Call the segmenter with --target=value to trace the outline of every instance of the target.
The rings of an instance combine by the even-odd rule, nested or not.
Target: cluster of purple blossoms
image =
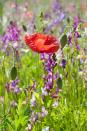
[[[17,94],[21,92],[19,91],[21,91],[19,85],[18,87],[19,81],[20,80],[16,79],[7,83],[6,84],[5,86],[8,92],[12,92],[11,91]]]
[[[17,47],[17,46],[16,42],[20,41],[20,30],[15,22],[10,22],[10,24],[7,28],[6,32],[4,34],[1,38],[1,40],[3,44],[3,49],[5,52],[10,42],[13,42],[12,45],[13,48]]]
[[[76,30],[79,24],[80,20],[78,16],[75,16],[74,19],[73,27],[75,31]]]
[[[40,117],[41,119],[48,115],[48,112],[44,106],[43,106],[41,110],[41,112],[37,112],[33,111],[31,114],[31,118],[30,116],[28,127],[27,125],[26,131],[31,131],[33,127],[33,126]]]
[[[70,45],[72,42],[72,34],[69,34],[68,39],[68,44]]]
[[[60,66],[64,68],[66,67],[67,61],[63,58],[61,62]]]
[[[74,41],[77,49],[80,49],[80,47],[78,43],[78,38],[82,37],[81,36],[79,32],[78,31],[78,26],[81,21],[79,17],[77,16],[75,17],[74,18],[73,28],[74,34]],[[73,38],[72,33],[70,33],[68,37],[68,43],[69,45],[72,44],[72,36]]]
[[[75,17],[74,18],[74,22],[73,26],[74,32],[74,36],[76,39],[81,37],[81,36],[77,30],[78,26],[81,21],[79,17],[77,16]]]
[[[47,116],[48,112],[43,105],[41,115],[43,117]]]
[[[28,131],[31,131],[33,126],[38,119],[38,113],[33,111],[29,120],[29,123],[26,129],[24,130]]]
[[[52,9],[55,14],[59,14],[57,13],[61,10],[61,6],[59,0],[55,0],[54,2],[53,0]]]
[[[80,38],[81,36],[78,31],[75,31],[74,34],[75,39],[76,38]]]
[[[35,90],[37,85],[36,86],[36,81],[34,79],[33,82],[32,88]]]
[[[60,17],[57,18],[52,21],[46,28],[44,32],[46,32],[46,33],[50,31],[54,26],[56,26],[62,22],[65,17],[65,14],[63,13],[61,13]]]
[[[51,12],[47,13],[47,11],[45,17],[46,19],[50,19],[50,21],[46,28],[45,28],[44,32],[47,33],[52,30],[52,28],[58,25],[65,19],[66,15],[64,11],[62,10],[59,0],[55,0],[52,5],[52,12],[50,13]],[[54,15],[49,15],[52,14]]]
[[[44,88],[49,91],[53,88],[53,80],[54,76],[53,72],[54,68],[56,65],[57,64],[55,59],[53,58],[53,54],[48,54],[42,53],[41,56],[41,60],[44,60],[44,67],[46,72],[44,78],[45,79]]]
[[[34,94],[32,94],[32,97],[30,101],[30,106],[33,107],[36,105],[36,98]]]

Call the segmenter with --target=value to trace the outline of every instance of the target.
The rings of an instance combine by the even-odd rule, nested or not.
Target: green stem
[[[15,68],[15,50],[12,46],[13,52],[13,65]]]
[[[5,84],[4,86],[5,80],[5,68],[4,64],[5,56],[4,57],[2,68],[3,80],[3,92],[4,98],[3,109],[3,113],[4,121],[3,119],[4,123],[4,131],[6,130],[6,121],[5,123],[6,117],[6,111],[5,98]]]

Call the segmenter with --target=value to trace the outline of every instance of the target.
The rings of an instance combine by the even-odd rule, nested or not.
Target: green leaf
[[[64,47],[67,43],[67,36],[68,35],[64,34],[61,39],[61,41],[60,39],[62,50]]]
[[[11,77],[13,81],[17,76],[17,70],[15,66],[13,68],[12,66],[11,73]]]
[[[62,88],[62,80],[63,79],[59,78],[57,80],[57,86],[60,88]]]
[[[44,24],[43,13],[42,10],[38,16],[37,15],[36,22],[36,32],[43,32],[44,26]]]
[[[27,27],[24,25],[22,25],[24,31],[27,32]]]

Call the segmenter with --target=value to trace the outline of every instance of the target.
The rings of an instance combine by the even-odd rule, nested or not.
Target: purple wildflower
[[[35,14],[30,21],[28,25],[29,34],[30,33],[34,33],[36,28],[35,25]]]
[[[73,26],[74,30],[76,30],[80,21],[78,16],[75,16],[74,18],[74,22]]]
[[[47,116],[48,112],[45,108],[46,107],[42,107],[42,117],[43,117]]]
[[[34,79],[32,87],[34,89],[36,89],[36,81]]]
[[[32,94],[32,100],[31,98],[30,103],[31,107],[34,107],[36,104],[36,99],[34,94]]]
[[[79,31],[75,31],[74,34],[74,38],[76,49],[79,50],[80,49],[80,45],[78,43],[78,38],[82,37],[81,36],[78,32]]]
[[[80,59],[80,64],[84,63],[83,59]]]
[[[75,31],[74,34],[75,38],[80,38],[81,36],[78,31]]]
[[[58,74],[60,73],[57,73],[53,75],[53,79],[56,80],[58,79],[60,75]]]
[[[53,27],[58,25],[59,24],[64,20],[65,16],[64,12],[63,14],[62,12],[59,17],[55,18],[50,24],[49,23],[44,32],[46,32],[46,33],[50,31]]]
[[[53,20],[52,24],[55,25],[59,24],[65,17],[65,15],[66,14],[62,13],[60,15],[60,17],[59,17],[54,20]]]
[[[68,38],[68,44],[71,44],[72,42],[72,35],[69,35]]]
[[[18,94],[20,91],[20,87],[16,87],[15,89],[14,87],[14,93]]]
[[[45,19],[51,19],[52,18],[50,14],[50,12],[46,12],[44,16]]]
[[[78,50],[80,50],[80,45],[78,43],[76,46],[77,51]]]
[[[36,123],[35,122],[38,118],[38,113],[36,112],[32,112],[31,117],[29,121],[32,123]]]
[[[48,94],[47,90],[44,88],[42,88],[42,96],[47,96]]]
[[[20,40],[20,31],[16,23],[12,22],[11,22],[9,26],[7,28],[6,33],[2,36],[2,40],[4,47],[3,45],[4,50],[6,50],[8,46],[9,42],[13,42],[13,45],[12,45],[14,48],[14,44]]]
[[[44,60],[44,66],[46,73],[45,79],[44,88],[49,91],[53,88],[53,78],[54,74],[53,76],[53,70],[56,65],[56,61],[54,59],[52,54],[48,54],[42,53],[41,55],[41,59]]]
[[[18,78],[17,80],[16,78],[15,80],[11,82],[11,86],[15,87],[19,82]]]
[[[19,84],[19,80],[17,79],[14,80],[7,83],[6,84],[5,86],[8,92],[12,92],[11,91],[15,93],[19,93],[20,91],[20,89],[18,85]]]
[[[52,106],[54,108],[58,107],[59,104],[58,101],[55,101]]]
[[[45,13],[47,14],[47,18],[50,18],[49,20],[49,24],[45,27],[44,32],[47,33],[52,30],[52,28],[58,25],[63,21],[66,16],[65,12],[63,11],[61,6],[59,2],[59,0],[55,0],[52,5],[52,11],[51,12],[47,13],[49,12]],[[48,14],[50,13],[51,15]],[[49,16],[50,16],[51,17],[49,17]]]
[[[57,13],[61,10],[61,6],[59,0],[57,0],[53,1],[53,2],[52,6],[53,4],[52,8],[53,12],[59,14]]]
[[[64,59],[62,59],[61,65],[64,69],[66,66],[66,60]]]
[[[77,15],[75,18],[74,16],[74,21],[73,25],[74,37],[71,31],[70,35],[68,37],[68,43],[70,46],[72,42],[72,38],[74,38],[75,45],[77,49],[79,49],[78,40],[78,38],[82,37],[81,36],[79,32],[78,33],[77,28],[79,24],[81,21]]]

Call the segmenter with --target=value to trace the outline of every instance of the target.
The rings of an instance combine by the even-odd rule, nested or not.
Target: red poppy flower
[[[38,33],[31,35],[25,35],[24,39],[27,45],[34,51],[40,53],[52,53],[56,52],[59,48],[60,46],[59,42],[54,36]]]

